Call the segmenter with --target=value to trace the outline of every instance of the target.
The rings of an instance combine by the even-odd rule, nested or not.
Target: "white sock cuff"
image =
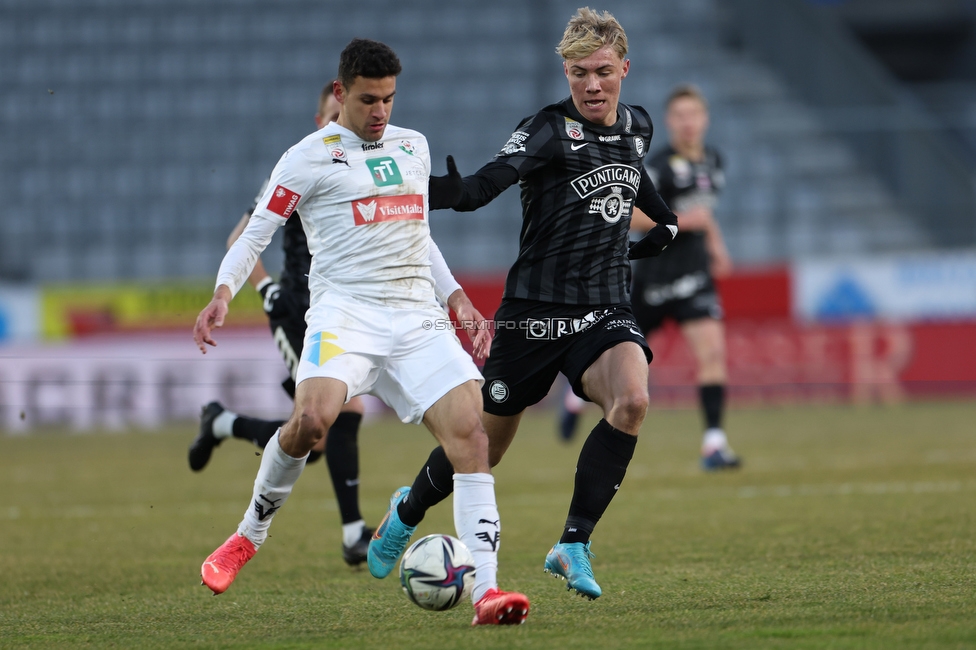
[[[216,438],[221,439],[233,436],[233,424],[239,415],[228,410],[225,410],[215,417],[212,424],[213,433]]]
[[[364,520],[361,519],[354,522],[342,525],[343,544],[348,547],[352,546],[361,539],[365,524]]]
[[[464,485],[495,485],[494,477],[489,473],[468,473],[466,474],[456,473],[452,476],[455,483],[456,484],[460,483]]]
[[[303,467],[308,457],[308,453],[299,458],[292,457],[282,450],[279,443],[280,427],[266,445],[264,453],[271,456],[283,469],[295,469],[299,467]]]
[[[702,445],[703,450],[709,452],[719,449],[723,449],[728,446],[728,443],[726,435],[722,429],[716,428],[712,428],[707,430],[706,430],[703,436]]]

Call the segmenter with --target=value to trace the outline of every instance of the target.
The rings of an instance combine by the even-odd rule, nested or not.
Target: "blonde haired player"
[[[630,309],[630,258],[658,255],[674,238],[678,221],[656,192],[642,164],[653,130],[645,109],[619,102],[621,83],[630,69],[625,32],[612,15],[583,8],[570,20],[558,48],[571,95],[522,121],[494,159],[473,175],[462,179],[449,158],[447,177],[431,177],[431,207],[470,211],[485,205],[509,186],[520,183],[524,219],[518,258],[508,274],[503,300],[494,320],[508,325],[498,330],[484,372],[484,421],[492,466],[498,463],[514,438],[524,409],[546,397],[559,371],[567,376],[577,394],[598,404],[605,414],[583,445],[576,468],[574,493],[561,537],[546,556],[544,569],[567,580],[568,587],[591,599],[602,595],[591,568],[590,537],[623,481],[647,407],[647,367],[652,355]],[[429,508],[450,493],[452,471],[449,449],[435,449],[413,484],[387,514],[407,527],[416,526]],[[635,206],[653,217],[657,224],[640,242],[628,245],[628,229]],[[393,559],[403,548],[374,535],[367,554],[378,552]],[[507,324],[524,324],[521,330]]]

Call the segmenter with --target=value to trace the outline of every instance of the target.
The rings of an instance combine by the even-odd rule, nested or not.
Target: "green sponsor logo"
[[[366,164],[370,170],[372,175],[374,184],[379,187],[402,184],[403,180],[400,172],[393,158],[389,157],[381,157],[383,158],[366,159]]]

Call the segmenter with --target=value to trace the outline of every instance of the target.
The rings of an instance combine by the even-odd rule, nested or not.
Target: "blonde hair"
[[[694,84],[687,83],[681,84],[674,87],[669,94],[665,102],[665,110],[669,109],[672,103],[679,99],[686,98],[691,98],[699,101],[706,110],[708,109],[708,103],[699,87]]]
[[[565,60],[570,61],[586,58],[606,45],[612,47],[622,60],[628,52],[628,43],[626,35],[622,27],[612,14],[606,11],[601,15],[586,6],[578,9],[567,25],[562,38],[555,51]]]

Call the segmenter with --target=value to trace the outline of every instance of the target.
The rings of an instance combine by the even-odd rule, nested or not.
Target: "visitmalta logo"
[[[378,197],[352,201],[352,207],[355,225],[359,226],[382,222],[405,220],[424,220],[424,205],[423,196],[418,194]]]

